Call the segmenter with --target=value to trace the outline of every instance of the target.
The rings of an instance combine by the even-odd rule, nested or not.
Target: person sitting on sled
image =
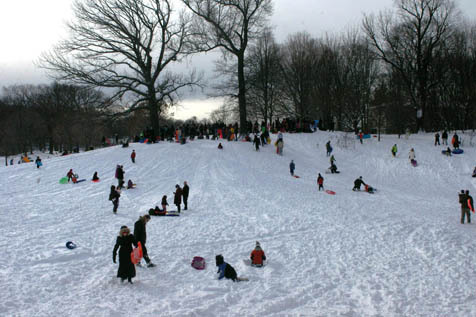
[[[263,261],[266,260],[266,257],[264,252],[261,247],[259,242],[257,241],[256,240],[256,245],[254,250],[251,253],[250,257],[252,266],[261,267],[263,266]]]

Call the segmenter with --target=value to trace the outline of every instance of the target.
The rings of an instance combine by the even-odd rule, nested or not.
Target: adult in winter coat
[[[237,276],[237,274],[235,270],[232,266],[225,262],[224,263],[224,259],[222,255],[217,255],[216,258],[216,266],[218,267],[218,271],[219,275],[218,279],[223,279],[224,277],[228,279],[235,281],[233,282],[238,281]]]
[[[113,250],[113,262],[116,263],[117,253],[119,249],[119,265],[117,275],[118,278],[121,278],[122,283],[126,278],[132,285],[132,278],[136,276],[135,267],[131,260],[131,253],[133,249],[133,245],[137,247],[137,242],[134,236],[130,234],[130,229],[126,226],[122,226],[120,230],[119,235],[116,240],[116,243]]]
[[[329,156],[331,155],[332,149],[331,145],[330,144],[331,141],[328,141],[326,144],[326,155]]]
[[[177,210],[179,214],[181,210],[182,190],[178,184],[174,187],[176,187],[176,191],[174,193],[174,203],[177,207]]]
[[[263,266],[263,261],[267,260],[264,252],[261,247],[259,242],[257,240],[256,243],[254,250],[251,252],[250,257],[251,261],[251,265],[254,266],[260,267]]]
[[[392,156],[395,157],[396,157],[396,156],[398,149],[397,151],[397,146],[395,143],[391,150]]]
[[[437,146],[435,145],[440,145],[440,136],[438,132],[436,132],[435,135],[435,140],[434,145]]]
[[[466,215],[468,225],[470,223],[471,223],[470,213],[470,209],[468,205],[468,196],[463,189],[459,195],[459,202],[461,205],[461,224],[464,224],[465,218]],[[469,191],[467,191],[468,193],[469,195]]]
[[[356,191],[360,191],[360,188],[363,184],[364,186],[366,185],[362,178],[362,176],[359,177],[359,178],[354,181],[354,185],[353,190]]]
[[[131,157],[132,163],[135,163],[136,153],[134,149],[131,154]]]
[[[446,130],[444,130],[444,132],[442,134],[442,140],[443,144],[448,145],[447,140],[448,138],[448,134]]]
[[[320,173],[319,172],[317,179],[317,183],[319,187],[319,192],[321,189],[324,190],[323,185],[324,179]]]
[[[452,138],[452,144],[454,148],[459,148],[459,135],[458,137],[457,133],[455,133]]]
[[[118,180],[118,184],[117,188],[120,189],[123,187],[124,183],[124,173],[123,167],[122,165],[118,165],[118,167],[116,171],[116,176]]]
[[[293,160],[292,159],[289,166],[290,170],[290,174],[293,176],[294,176],[295,164]]]
[[[333,154],[332,156],[331,154],[330,159],[330,164],[333,165],[334,164],[336,160]]]
[[[184,205],[184,210],[186,210],[188,209],[188,205],[189,187],[187,181],[184,181],[184,185],[182,189],[182,194]]]
[[[146,226],[147,222],[151,219],[149,215],[143,215],[145,216],[140,216],[138,220],[135,222],[134,227],[134,237],[136,238],[137,242],[141,242],[143,255],[148,267],[153,267],[155,266],[151,261],[148,255],[147,249],[146,246],[146,237],[147,239],[146,230]]]
[[[110,189],[109,200],[112,201],[113,205],[113,213],[116,213],[118,208],[120,195],[120,190],[115,188],[115,187],[113,184]]]

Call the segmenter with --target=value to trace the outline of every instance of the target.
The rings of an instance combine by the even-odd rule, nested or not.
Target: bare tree
[[[319,58],[322,52],[322,47],[320,42],[312,37],[307,33],[302,33],[292,34],[281,48],[282,56],[280,65],[282,74],[284,81],[283,89],[287,100],[284,109],[289,116],[302,120],[309,119],[310,115],[315,115],[316,109],[312,104],[312,96],[318,71]]]
[[[266,29],[255,45],[251,46],[246,61],[246,74],[248,86],[247,93],[248,108],[254,115],[254,119],[259,118],[269,123],[273,121],[273,118],[279,109],[280,102],[282,99],[282,88],[281,90],[282,76],[280,70],[280,56],[279,47],[275,41],[271,30]]]
[[[396,14],[386,13],[380,13],[377,18],[373,15],[365,15],[363,23],[363,28],[373,46],[378,57],[394,69],[399,72],[407,87],[411,101],[415,109],[421,110],[421,122],[424,126],[430,87],[435,85],[431,75],[435,52],[439,47],[451,34],[451,20],[454,16],[454,3],[450,0],[396,0]]]
[[[196,52],[189,27],[191,19],[183,12],[176,14],[171,5],[172,0],[75,0],[73,8],[75,21],[67,25],[71,33],[71,38],[61,42],[52,52],[44,54],[40,60],[40,65],[50,71],[53,77],[60,80],[106,88],[110,88],[114,91],[112,100],[128,96],[135,99],[123,112],[127,113],[143,109],[148,109],[151,126],[157,134],[159,127],[159,114],[176,100],[180,88],[197,85],[199,81],[198,76],[192,71],[187,77],[167,71],[174,62],[179,62],[189,54]]]
[[[271,14],[272,10],[271,0],[181,0],[198,18],[195,23],[196,31],[196,35],[200,38],[206,49],[210,50],[218,47],[222,48],[224,53],[233,55],[237,60],[238,98],[240,117],[240,127],[243,133],[247,125],[246,103],[245,60],[245,53],[250,40],[259,36],[261,29],[266,24],[266,18]]]

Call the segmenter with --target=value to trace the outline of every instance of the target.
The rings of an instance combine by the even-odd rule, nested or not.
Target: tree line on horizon
[[[271,122],[280,118],[292,118],[300,123],[319,119],[321,129],[371,132],[375,130],[401,134],[406,131],[474,129],[476,122],[476,23],[466,22],[453,0],[397,0],[392,10],[364,16],[361,24],[341,34],[314,37],[305,31],[292,34],[282,43],[276,43],[268,19],[272,13],[273,0],[180,0],[181,10],[174,10],[171,0],[76,0],[73,6],[74,20],[67,25],[71,35],[41,57],[38,64],[49,72],[55,82],[49,85],[28,85],[5,87],[0,100],[0,146],[2,153],[25,150],[34,146],[53,148],[76,145],[98,145],[102,136],[118,132],[130,135],[147,126],[158,133],[161,124],[169,120],[167,110],[176,104],[185,88],[200,89],[205,87],[202,75],[193,70],[186,74],[173,72],[173,65],[186,61],[195,54],[219,49],[224,56],[216,62],[216,72],[221,78],[220,83],[214,85],[214,96],[225,97],[226,102],[210,116],[209,120],[239,123],[240,127],[247,127],[247,121]]]

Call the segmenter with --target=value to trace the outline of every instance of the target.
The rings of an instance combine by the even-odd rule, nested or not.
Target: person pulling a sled
[[[360,189],[362,185],[366,186],[365,182],[363,180],[361,175],[359,178],[354,181],[354,184],[353,191],[360,191]]]

